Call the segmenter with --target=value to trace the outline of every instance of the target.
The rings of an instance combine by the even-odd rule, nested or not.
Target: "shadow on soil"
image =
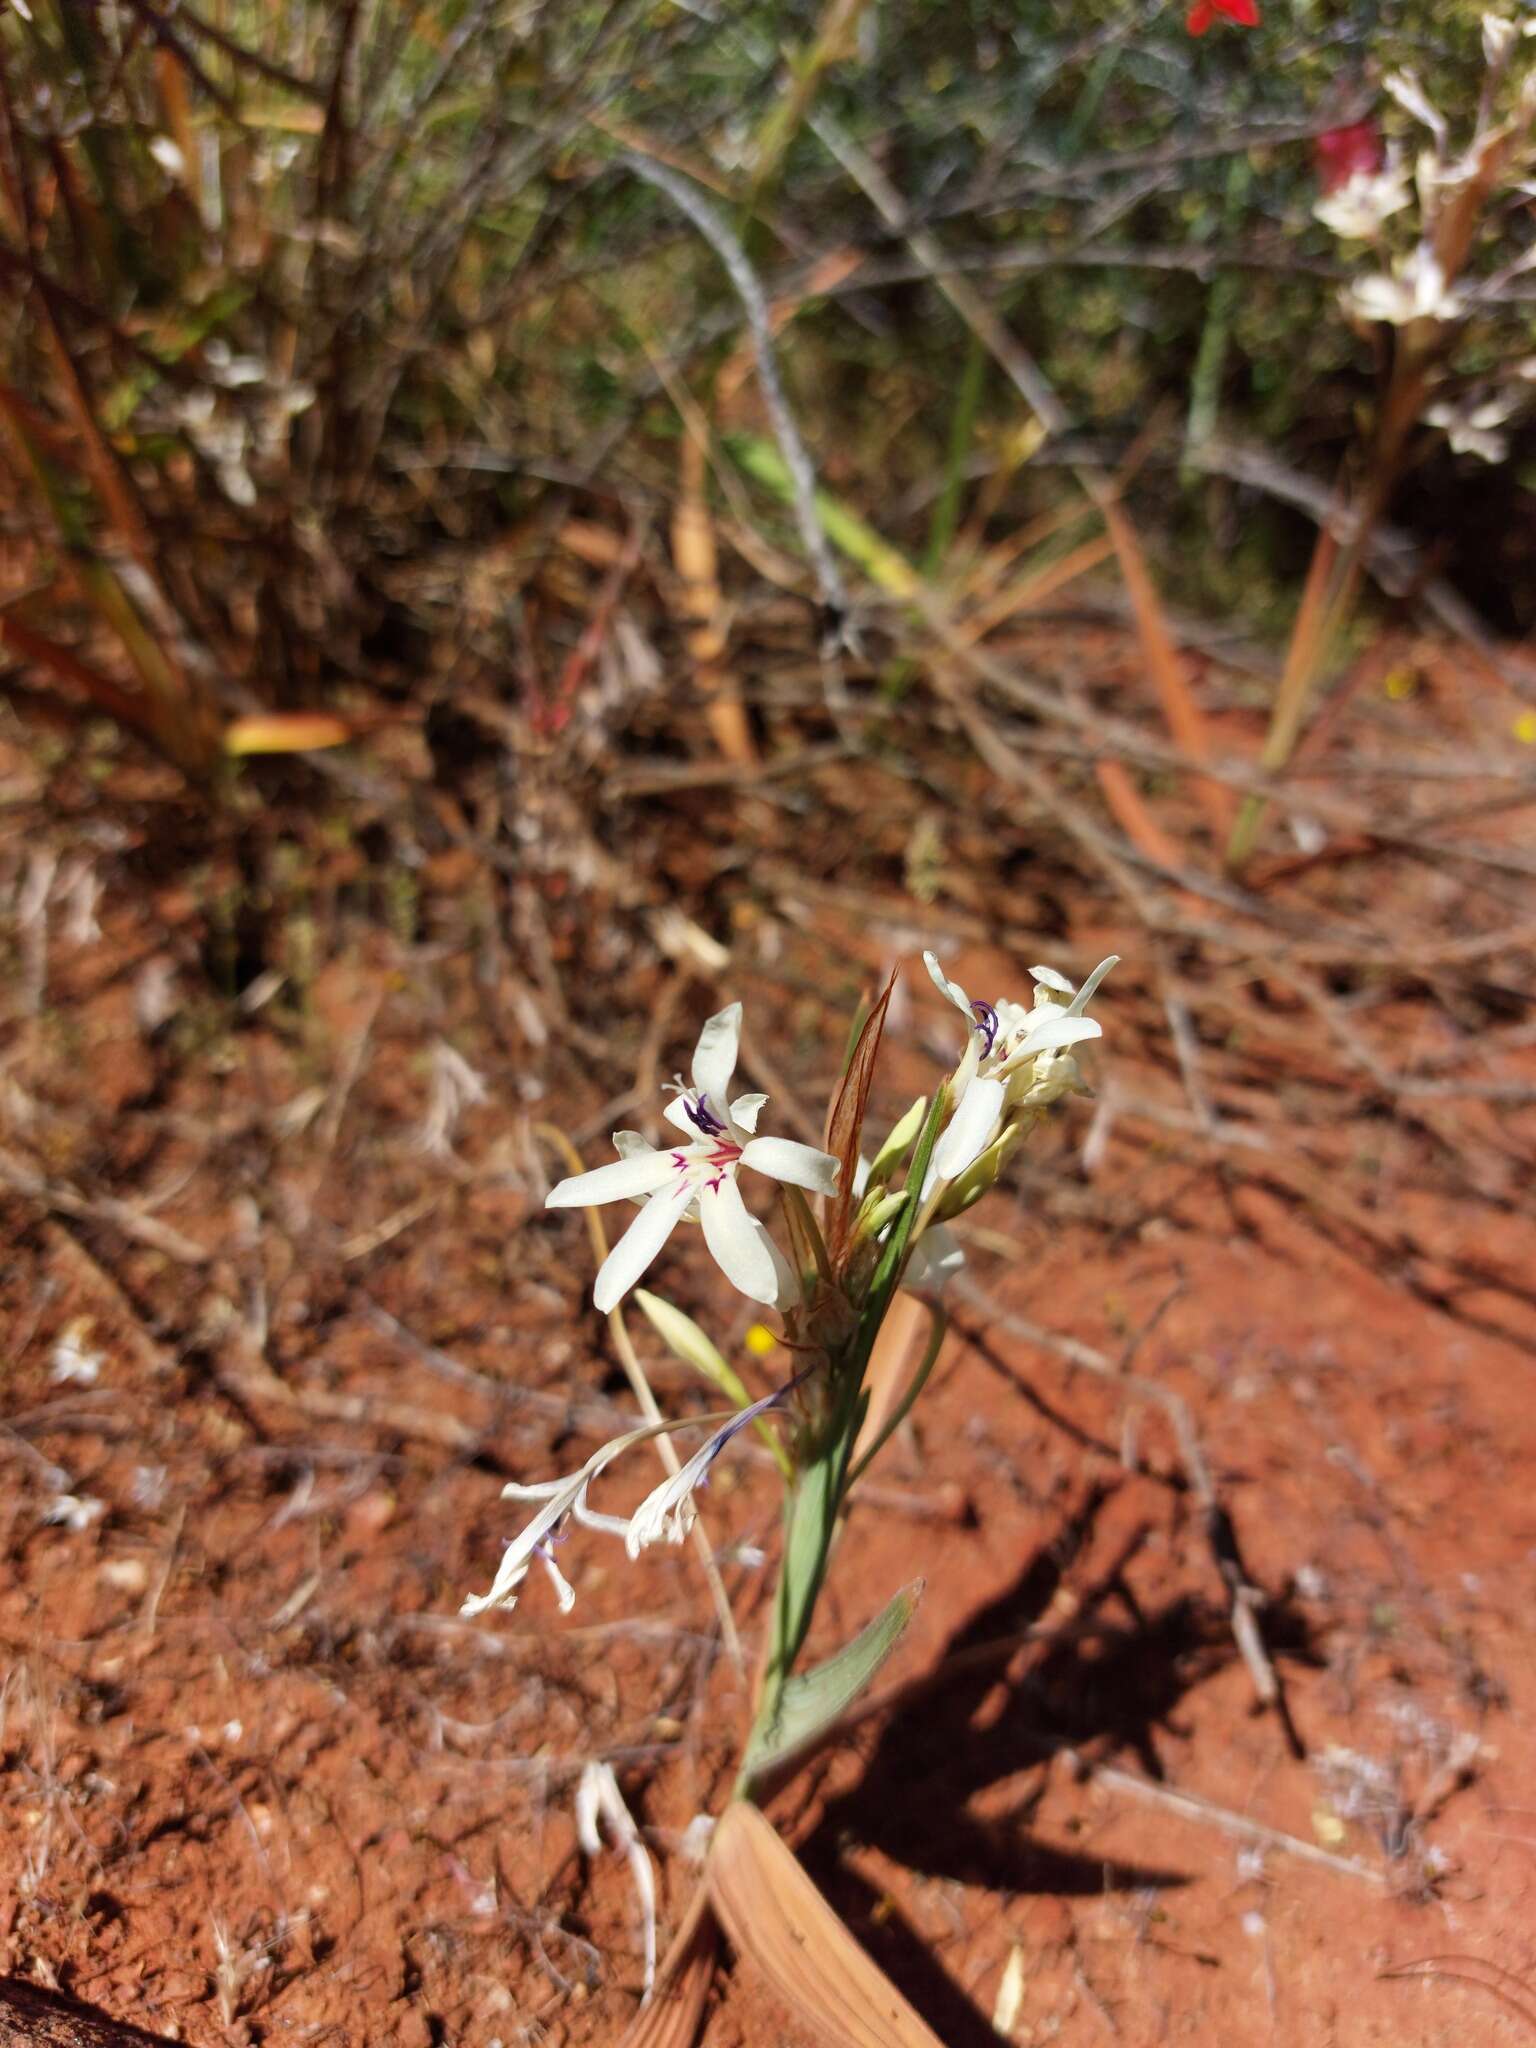
[[[1188,1594],[1155,1611],[1143,1611],[1127,1580],[1128,1568],[1151,1532],[1146,1526],[1133,1533],[1081,1602],[1073,1626],[1062,1640],[968,1669],[917,1697],[889,1718],[858,1784],[826,1806],[815,1832],[797,1852],[820,1888],[950,2048],[981,2048],[997,2038],[987,2018],[954,1984],[935,1957],[933,1940],[907,1923],[840,1855],[847,1840],[879,1850],[916,1873],[1010,1895],[1097,1896],[1109,1891],[1143,1892],[1180,1886],[1190,1879],[1179,1870],[1119,1862],[1029,1839],[1027,1831],[1046,1790],[1045,1762],[1064,1748],[1090,1748],[1093,1755],[1130,1751],[1150,1778],[1163,1775],[1152,1738],[1159,1727],[1177,1733],[1174,1715],[1182,1697],[1237,1655],[1223,1610]],[[1053,1541],[1041,1548],[1006,1591],[974,1615],[946,1644],[936,1663],[959,1659],[1040,1623],[1115,1488],[1092,1487]],[[1311,1648],[1298,1618],[1278,1603],[1266,1610],[1265,1635],[1273,1649],[1307,1658]],[[988,1788],[1019,1778],[1025,1784],[1015,1805],[982,1817],[973,1810]]]

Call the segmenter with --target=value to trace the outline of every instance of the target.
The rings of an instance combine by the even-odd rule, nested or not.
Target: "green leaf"
[[[863,1692],[892,1652],[915,1612],[925,1582],[917,1579],[895,1596],[884,1610],[838,1653],[810,1671],[787,1679],[781,1690],[774,1716],[754,1730],[743,1764],[743,1783],[748,1784],[816,1740]]]

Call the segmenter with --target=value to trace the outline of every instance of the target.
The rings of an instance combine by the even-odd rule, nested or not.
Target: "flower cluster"
[[[1494,301],[1498,289],[1532,260],[1521,256],[1506,271],[1478,280],[1472,260],[1478,221],[1502,189],[1525,193],[1533,161],[1531,131],[1536,115],[1536,72],[1512,83],[1513,59],[1536,28],[1536,19],[1517,21],[1490,12],[1481,18],[1485,75],[1472,132],[1461,145],[1453,141],[1451,124],[1417,75],[1408,69],[1385,76],[1382,90],[1420,134],[1413,148],[1385,141],[1372,120],[1320,136],[1316,149],[1320,192],[1313,215],[1342,240],[1379,249],[1376,267],[1351,281],[1340,294],[1344,312],[1361,326],[1397,330],[1392,356],[1414,374],[1443,362],[1455,328]],[[1419,416],[1445,431],[1453,451],[1501,462],[1509,451],[1503,427],[1528,404],[1527,381],[1518,367],[1513,379],[1456,390],[1424,380],[1434,399]],[[1388,225],[1401,217],[1415,237],[1389,248]]]
[[[701,1332],[680,1312],[642,1292],[640,1302],[679,1355],[706,1372],[740,1405],[711,1419],[704,1444],[626,1517],[592,1509],[588,1492],[610,1464],[632,1447],[697,1423],[656,1421],[615,1436],[571,1475],[535,1484],[508,1484],[503,1497],[537,1504],[530,1519],[506,1547],[489,1591],[464,1601],[465,1615],[514,1605],[535,1562],[547,1573],[563,1612],[576,1597],[556,1560],[556,1549],[573,1522],[621,1538],[631,1559],[656,1542],[682,1543],[697,1517],[696,1496],[722,1452],[743,1429],[816,1394],[836,1369],[838,1342],[869,1308],[870,1275],[881,1261],[907,1289],[934,1303],[962,1253],[943,1225],[993,1182],[1009,1147],[1050,1103],[1084,1087],[1071,1050],[1101,1035],[1086,1007],[1115,959],[1103,961],[1079,990],[1051,967],[1034,967],[1031,1002],[972,1000],[929,953],[924,960],[937,989],[966,1019],[966,1043],[934,1106],[919,1101],[870,1162],[848,1155],[850,1228],[835,1261],[804,1198],[820,1196],[834,1213],[844,1163],[830,1151],[757,1131],[767,1096],[731,1093],[740,1045],[742,1007],[736,1002],[707,1019],[695,1049],[688,1083],[678,1079],[662,1114],[678,1137],[660,1148],[632,1130],[614,1133],[617,1161],[559,1182],[546,1197],[552,1210],[633,1201],[639,1209],[600,1266],[592,1296],[599,1311],[614,1314],[682,1223],[697,1222],[710,1255],[741,1294],[779,1309],[800,1368],[788,1382],[753,1402]],[[778,1183],[799,1271],[762,1221],[748,1210],[737,1181],[743,1168]]]

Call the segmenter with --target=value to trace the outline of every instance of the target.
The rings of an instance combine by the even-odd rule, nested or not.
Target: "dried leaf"
[[[129,728],[145,731],[153,728],[150,708],[64,646],[24,622],[12,613],[0,618],[0,646],[9,646],[17,653],[52,670],[58,676],[82,689],[96,706]]]
[[[716,1959],[718,1928],[706,1888],[702,1884],[696,1890],[658,1974],[654,1992],[623,2037],[621,2048],[692,2048],[699,2031]]]
[[[735,1948],[761,1970],[776,1992],[810,2028],[814,2039],[833,2048],[943,2048],[938,2038],[846,1929],[761,1811],[743,1800],[729,1806],[715,1829],[707,1866],[708,1897]]]
[[[722,625],[726,611],[719,581],[717,540],[706,493],[706,442],[689,427],[679,450],[679,488],[671,524],[672,554],[681,584],[680,603],[688,626],[686,640],[708,725],[724,759],[741,766],[755,765],[758,757],[736,676],[725,658],[729,639]]]
[[[863,1123],[885,1021],[896,978],[894,969],[858,1036],[840,1088],[828,1118],[826,1147],[839,1161],[838,1192],[833,1199],[826,1240],[835,1267],[846,1245],[854,1207],[854,1187]]]
[[[227,755],[284,754],[329,748],[346,743],[353,736],[350,727],[341,718],[319,713],[262,713],[235,718],[224,730],[223,747]]]

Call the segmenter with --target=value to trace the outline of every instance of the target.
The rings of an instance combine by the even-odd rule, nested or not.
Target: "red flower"
[[[1255,0],[1195,0],[1186,17],[1186,27],[1189,34],[1196,37],[1204,35],[1220,16],[1243,27],[1257,27],[1261,18]]]
[[[1374,123],[1367,119],[1353,124],[1328,131],[1317,136],[1314,143],[1314,154],[1319,184],[1324,194],[1333,193],[1358,173],[1374,173],[1383,166],[1383,149],[1380,135]]]

